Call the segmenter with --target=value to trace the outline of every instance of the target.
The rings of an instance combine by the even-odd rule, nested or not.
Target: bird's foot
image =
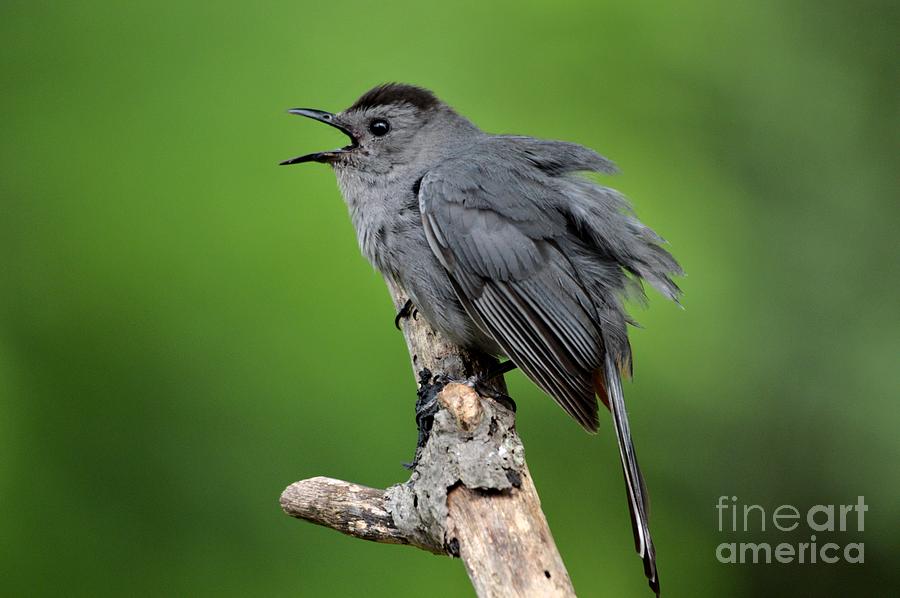
[[[431,371],[426,368],[419,372],[420,384],[417,393],[418,397],[415,408],[415,417],[418,435],[415,457],[412,462],[402,464],[408,469],[414,469],[418,463],[421,453],[429,438],[436,413],[441,409],[438,403],[438,395],[449,383],[460,383],[472,387],[480,396],[492,399],[515,414],[517,408],[515,403],[511,397],[496,390],[490,383],[495,378],[518,367],[509,360],[494,367],[482,376],[473,376],[463,379],[457,379],[442,375],[433,376]]]
[[[491,384],[494,379],[517,368],[517,366],[511,360],[507,360],[492,367],[483,375],[479,377],[475,376],[469,378],[468,382],[480,395],[491,399],[499,403],[509,410],[515,413],[517,408],[515,403],[512,398],[505,394],[497,391]]]
[[[482,378],[477,380],[474,377],[469,379],[469,384],[480,396],[488,398],[494,401],[513,413],[517,412],[517,406],[513,399],[507,395],[497,391],[488,383],[489,379]]]
[[[400,320],[411,317],[415,319],[419,311],[415,307],[410,299],[408,299],[395,316],[394,323],[396,328],[400,331]]]

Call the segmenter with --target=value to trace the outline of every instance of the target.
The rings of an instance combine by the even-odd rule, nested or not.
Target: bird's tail
[[[636,549],[643,561],[644,569],[650,588],[659,596],[659,583],[654,545],[650,533],[648,520],[649,514],[649,500],[644,481],[636,457],[625,407],[620,372],[613,357],[607,352],[603,376],[595,375],[595,384],[598,393],[612,413],[625,480]]]

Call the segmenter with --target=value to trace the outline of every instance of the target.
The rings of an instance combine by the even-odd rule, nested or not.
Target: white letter
[[[814,531],[820,532],[825,531],[835,531],[834,520],[834,505],[816,505],[809,510],[807,516],[807,522],[810,528]],[[824,524],[820,524],[816,523],[814,515],[819,512],[825,512],[828,518]]]
[[[716,555],[718,560],[722,563],[735,563],[736,552],[734,543],[721,543],[716,550]],[[727,549],[729,552],[729,556],[723,556],[723,549]]]
[[[853,505],[840,505],[840,531],[846,531],[846,515],[855,508]]]
[[[832,548],[836,550],[839,548],[837,544],[828,542],[821,547],[820,554],[821,560],[826,563],[832,564],[838,561],[840,557],[834,556],[829,556],[826,551]]]
[[[781,543],[776,546],[775,551],[775,557],[778,562],[783,563],[792,563],[794,556],[794,548],[791,544],[785,543]]]
[[[758,509],[761,515],[761,527],[760,531],[765,531],[765,513],[763,508],[759,505],[744,505],[743,510],[743,514],[744,518],[743,523],[743,531],[745,532],[749,531],[748,518],[749,512],[753,509]]]
[[[784,519],[791,518],[797,520],[799,520],[800,515],[798,510],[793,505],[781,505],[773,512],[773,523],[778,530],[785,532],[792,531],[798,527],[799,523],[796,521],[790,527],[782,527],[779,523],[778,519]],[[780,511],[788,509],[792,511],[792,513],[780,514]]]
[[[759,553],[764,550],[765,554],[765,563],[771,563],[771,544],[763,542],[758,544],[754,543],[740,543],[741,553],[741,563],[747,562],[746,554],[748,550],[753,552],[753,563],[759,563]]]
[[[723,532],[723,521],[722,512],[727,506],[723,503],[723,499],[728,498],[725,496],[720,496],[716,506],[718,513],[718,531]]]
[[[858,502],[856,506],[856,510],[858,514],[858,524],[857,531],[864,531],[864,513],[868,510],[868,506],[864,504],[864,499],[863,495],[858,497]]]
[[[847,544],[844,550],[844,556],[845,560],[849,563],[864,563],[864,543],[851,543]],[[853,547],[856,551],[856,556],[851,558],[850,552]]]

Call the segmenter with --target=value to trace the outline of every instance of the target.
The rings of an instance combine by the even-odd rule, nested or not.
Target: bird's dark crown
[[[421,87],[398,83],[386,83],[371,89],[358,99],[347,111],[362,110],[379,106],[395,104],[409,104],[421,110],[430,110],[439,104],[437,97],[430,91]]]

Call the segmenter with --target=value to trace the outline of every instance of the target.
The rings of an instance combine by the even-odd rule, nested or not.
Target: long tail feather
[[[649,514],[649,501],[643,477],[638,464],[632,440],[625,405],[619,370],[612,356],[607,354],[605,360],[605,390],[613,417],[626,485],[636,550],[643,561],[645,574],[651,589],[659,596],[659,582],[654,545],[650,534],[648,518]]]

